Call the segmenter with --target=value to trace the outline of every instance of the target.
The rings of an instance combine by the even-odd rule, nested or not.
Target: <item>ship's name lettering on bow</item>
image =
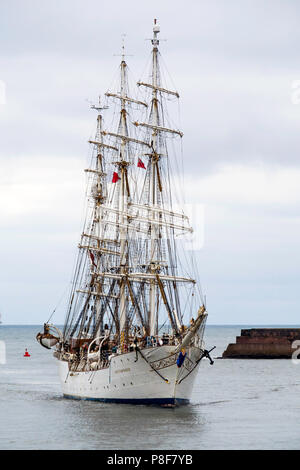
[[[128,372],[132,369],[129,368],[123,368],[125,369],[120,369],[115,371],[115,373],[119,373]]]

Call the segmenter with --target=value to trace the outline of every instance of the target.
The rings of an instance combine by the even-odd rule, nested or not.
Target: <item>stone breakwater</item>
[[[300,341],[300,328],[255,328],[251,329],[241,329],[241,335],[236,337],[236,343],[229,344],[223,353],[222,358],[226,358],[247,359],[251,358],[256,359],[290,359],[293,353],[299,345],[293,347],[293,342],[297,340]]]

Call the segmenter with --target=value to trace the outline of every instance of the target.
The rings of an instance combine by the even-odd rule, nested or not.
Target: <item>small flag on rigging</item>
[[[98,266],[95,264],[95,257],[93,253],[89,250],[89,254],[93,265],[96,267]]]
[[[113,174],[112,183],[116,183],[120,178],[118,174],[119,173],[114,172]]]
[[[137,167],[141,167],[140,168],[146,169],[146,168],[142,160],[139,158],[138,160]]]

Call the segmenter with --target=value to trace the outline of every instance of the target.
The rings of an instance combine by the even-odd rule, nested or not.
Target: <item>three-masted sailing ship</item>
[[[88,198],[86,220],[81,237],[64,327],[62,331],[50,323],[44,324],[44,332],[37,334],[37,340],[47,348],[55,348],[54,355],[59,363],[59,371],[64,397],[126,403],[173,405],[189,402],[199,363],[203,357],[211,358],[204,348],[203,337],[207,313],[193,274],[180,273],[182,252],[178,248],[177,238],[181,239],[192,231],[188,218],[182,211],[174,211],[172,197],[172,181],[170,173],[172,154],[168,154],[167,137],[181,139],[183,134],[169,125],[167,118],[166,100],[179,98],[178,92],[163,87],[160,70],[159,27],[155,19],[153,30],[150,80],[137,82],[138,89],[145,91],[142,97],[129,95],[127,67],[123,46],[118,89],[107,92],[106,97],[114,102],[118,118],[115,128],[104,129],[103,113],[106,106],[92,106],[97,112],[97,128],[95,137],[89,143],[93,150],[90,167],[86,169],[88,184],[87,194]],[[140,120],[132,116],[135,110]]]

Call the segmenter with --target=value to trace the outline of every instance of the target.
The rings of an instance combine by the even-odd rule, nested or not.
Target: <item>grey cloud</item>
[[[161,27],[161,49],[163,58],[181,96],[181,122],[184,133],[184,168],[199,184],[201,199],[201,178],[214,173],[221,164],[246,164],[260,162],[272,166],[299,166],[300,133],[300,105],[291,104],[291,82],[300,78],[298,47],[300,39],[299,21],[300,6],[297,2],[278,0],[221,0],[145,2],[135,1],[110,3],[93,0],[64,0],[47,2],[38,0],[12,0],[1,4],[0,27],[0,78],[7,84],[7,104],[0,107],[0,154],[2,173],[9,167],[14,182],[15,167],[25,168],[32,163],[31,156],[40,157],[40,173],[46,173],[53,155],[52,169],[57,166],[57,178],[63,185],[59,159],[64,158],[72,165],[76,162],[83,167],[87,152],[87,140],[93,132],[95,116],[89,111],[86,99],[94,99],[105,92],[114,79],[120,58],[112,56],[120,51],[122,33],[126,33],[126,50],[134,57],[128,57],[128,63],[135,79],[140,79],[150,54],[150,43],[144,40],[150,37],[153,18],[158,17]],[[231,217],[227,220],[221,217],[225,204],[221,200],[217,202],[219,212],[213,212],[212,202],[208,201],[207,242],[201,251],[196,254],[213,322],[255,322],[282,321],[282,307],[289,305],[291,323],[298,312],[299,299],[296,294],[299,260],[297,248],[300,232],[297,223],[299,217],[296,205],[265,207],[271,222],[266,220],[259,203],[245,209],[245,218],[239,201],[230,201]],[[45,200],[34,213],[1,218],[3,268],[1,275],[3,289],[1,297],[6,322],[43,321],[45,310],[56,303],[70,277],[80,226],[80,210],[76,207],[69,213],[73,193],[66,191],[59,204],[49,209]],[[45,186],[54,192],[55,186],[45,179]],[[78,203],[82,188],[78,183]],[[28,184],[34,187],[39,184],[33,180]],[[6,175],[2,187],[10,182]]]

